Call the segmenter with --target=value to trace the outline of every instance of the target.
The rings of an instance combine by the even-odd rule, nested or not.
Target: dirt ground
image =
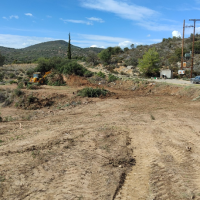
[[[76,96],[76,90],[85,87],[85,81],[83,85],[56,87],[44,86],[37,90],[23,92],[31,93],[41,99],[51,99],[55,104],[34,110],[17,109],[13,106],[1,108],[1,115],[6,121],[0,123],[0,200],[31,200],[35,199],[52,200],[61,199],[78,200],[165,200],[200,199],[200,176],[199,172],[200,164],[200,108],[198,100],[192,101],[199,96],[200,92],[186,87],[174,87],[166,85],[159,86],[152,84],[137,88],[129,83],[120,83],[104,87],[114,93],[106,98],[84,98]],[[0,86],[3,88],[12,86]]]

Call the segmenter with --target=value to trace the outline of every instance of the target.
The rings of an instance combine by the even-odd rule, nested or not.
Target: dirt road
[[[170,83],[173,84],[187,85],[191,85],[193,84],[189,81],[184,80],[180,79],[152,79],[156,82]]]
[[[80,103],[75,106],[64,106],[58,108],[52,107],[34,111],[27,111],[14,108],[5,108],[1,110],[3,118],[10,113],[17,115],[36,113],[32,120],[20,120],[0,123],[0,195],[2,200],[21,199],[36,199],[53,200],[57,199],[114,200],[167,200],[200,199],[200,177],[199,173],[200,163],[200,109],[198,101],[193,101],[189,98],[177,95],[173,96],[163,93],[151,93],[140,90],[130,91],[108,88],[116,94],[106,99],[93,99],[85,98],[79,99]],[[76,88],[66,87],[62,101],[64,105],[73,97],[72,93]],[[41,94],[45,95],[42,89]],[[63,91],[59,90],[59,94]]]

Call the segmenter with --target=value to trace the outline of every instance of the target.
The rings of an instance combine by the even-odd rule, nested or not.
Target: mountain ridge
[[[56,41],[52,41],[44,42],[32,45],[24,48],[18,49],[0,46],[0,53],[4,56],[6,57],[5,64],[18,63],[22,63],[33,62],[37,60],[38,58],[43,57],[48,58],[56,56],[61,57],[67,57],[67,54],[68,42],[67,42],[63,40],[54,40]],[[100,48],[94,47],[83,48],[73,45],[71,45],[72,54],[72,58],[78,58],[87,56],[90,51],[97,53],[101,52],[104,49]]]

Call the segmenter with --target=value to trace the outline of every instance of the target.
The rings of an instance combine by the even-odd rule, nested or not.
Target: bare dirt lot
[[[1,115],[6,121],[0,123],[0,199],[5,200],[37,199],[52,200],[58,199],[77,200],[155,200],[167,200],[200,199],[200,176],[199,172],[200,164],[200,108],[198,100],[192,101],[195,97],[199,97],[200,92],[191,88],[163,85],[149,84],[142,87],[137,87],[128,83],[121,83],[105,88],[113,92],[111,96],[104,98],[84,98],[76,96],[76,90],[85,87],[80,85],[58,87],[42,86],[39,90],[23,91],[27,93],[31,93],[40,100],[51,99],[55,104],[45,106],[32,110],[18,109],[13,106],[1,108]],[[3,88],[12,86],[0,86]]]

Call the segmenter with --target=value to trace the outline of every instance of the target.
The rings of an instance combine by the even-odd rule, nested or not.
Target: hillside
[[[160,64],[161,68],[165,68],[170,69],[177,73],[180,68],[181,64],[182,43],[182,39],[174,37],[175,38],[163,38],[163,41],[159,43],[150,45],[139,45],[135,48],[127,50],[126,51],[116,55],[112,55],[111,63],[108,67],[112,70],[118,71],[118,72],[123,70],[125,73],[137,75],[139,74],[139,71],[137,67],[138,63],[138,60],[142,58],[145,52],[146,52],[151,48],[155,48],[158,53],[159,53],[160,61],[159,66]],[[200,73],[200,38],[198,34],[196,34],[195,39],[195,46],[194,65],[194,69],[193,74],[196,75]],[[184,55],[192,50],[192,39],[190,36],[189,38],[185,38],[184,43]],[[188,62],[187,63],[187,71],[186,73],[188,77],[190,73],[191,72],[189,72],[191,64],[191,58],[186,60],[184,56],[184,61]],[[176,74],[173,76],[175,77],[178,75]],[[131,71],[129,70],[132,69]]]
[[[112,59],[107,67],[109,71],[113,72],[113,70],[124,73],[132,74],[137,76],[139,75],[139,71],[137,67],[138,63],[138,60],[142,58],[145,52],[146,52],[151,48],[155,48],[158,53],[160,57],[160,61],[159,65],[163,68],[171,69],[175,72],[174,77],[178,76],[177,72],[180,67],[181,63],[182,39],[174,37],[172,38],[163,38],[162,42],[156,44],[148,45],[138,45],[136,48],[128,49],[127,48],[119,53],[112,55]],[[48,58],[56,56],[59,57],[67,57],[67,53],[68,43],[62,40],[46,42],[34,45],[21,49],[17,49],[2,47],[0,47],[0,53],[6,57],[5,64],[18,63],[28,63],[36,61],[38,58],[43,57]],[[82,48],[72,45],[72,58],[79,58],[87,57],[89,52],[92,51],[98,53],[103,50],[100,48]],[[194,68],[194,76],[200,73],[200,35],[196,34],[195,37],[195,45]],[[185,38],[184,43],[184,54],[189,53],[192,49],[192,34],[189,38]],[[187,60],[187,64],[186,77],[189,77],[190,75],[191,58]],[[96,63],[100,63],[99,59]]]
[[[23,63],[32,62],[36,60],[40,57],[43,57],[48,58],[56,56],[61,57],[66,57],[67,55],[68,42],[66,42],[62,40],[56,40],[58,41],[54,41],[46,42],[34,45],[21,49],[17,49],[4,47],[0,46],[0,53],[4,56],[6,57],[5,64],[9,64],[14,62],[19,63]],[[101,52],[102,48],[82,48],[72,45],[71,44],[72,53],[72,57],[76,58],[77,57],[83,57],[87,56],[88,52],[92,50],[93,51],[97,53]]]

